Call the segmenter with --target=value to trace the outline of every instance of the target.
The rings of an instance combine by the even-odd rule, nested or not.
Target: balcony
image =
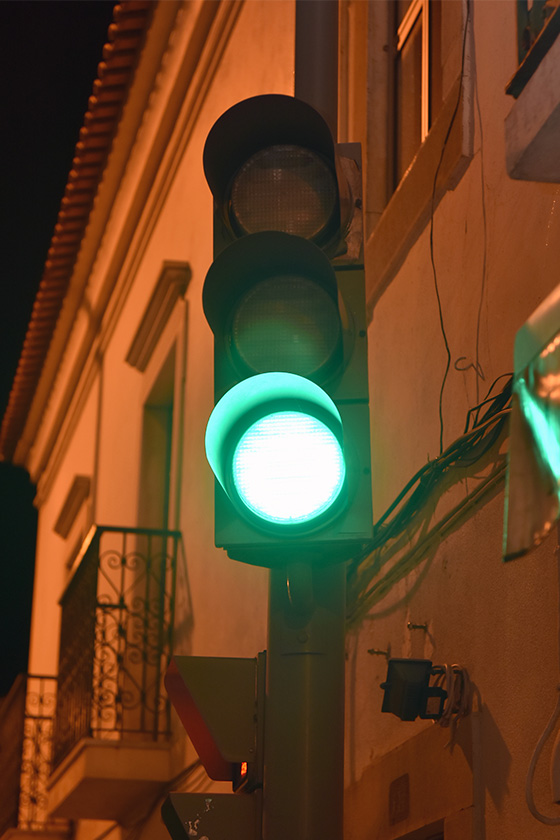
[[[124,824],[135,807],[157,792],[172,775],[170,764],[170,707],[162,682],[172,650],[177,556],[180,533],[168,531],[97,526],[92,529],[73,564],[74,573],[60,601],[62,607],[57,701],[54,722],[52,772],[48,782],[50,816],[71,819],[112,819]]]
[[[56,697],[56,678],[50,676],[20,675],[0,707],[0,739],[2,758],[0,769],[0,836],[5,840],[12,838],[23,840],[46,838],[60,840],[70,834],[67,821],[50,817],[47,808],[47,782],[51,768],[53,721]]]
[[[516,99],[505,120],[506,162],[508,174],[515,179],[560,183],[560,163],[557,151],[560,140],[560,32],[560,6],[553,4],[528,4],[526,0],[517,0],[518,16],[518,43],[519,67],[505,90]]]

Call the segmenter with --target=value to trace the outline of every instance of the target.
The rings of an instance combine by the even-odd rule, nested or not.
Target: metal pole
[[[345,563],[323,566],[300,561],[270,571],[263,807],[263,839],[271,840],[343,840],[344,697],[345,657]],[[296,0],[295,95],[319,111],[329,126],[336,143],[338,98],[338,0]]]
[[[270,577],[269,631],[267,662],[267,697],[265,717],[265,751],[263,837],[268,840],[343,840],[344,686],[345,564],[335,564],[322,569],[301,562],[283,569],[272,569]]]
[[[296,0],[295,74],[295,96],[311,105],[323,116],[330,128],[335,143],[337,139],[338,93],[338,0]]]

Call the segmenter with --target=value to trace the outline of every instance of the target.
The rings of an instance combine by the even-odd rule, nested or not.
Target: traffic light
[[[172,659],[165,677],[165,685],[168,695],[210,778],[219,781],[230,781],[236,794],[199,794],[178,792],[169,794],[162,807],[162,818],[173,840],[188,840],[194,836],[209,837],[219,840],[252,840],[261,840],[263,765],[263,745],[266,662],[266,652],[253,659],[241,658],[179,656]]]
[[[214,258],[203,288],[203,309],[214,336],[214,408],[206,433],[207,458],[217,478],[215,502],[215,540],[234,559],[271,567],[297,558],[312,562],[346,561],[370,541],[372,533],[366,319],[361,223],[361,181],[356,143],[337,147],[323,118],[307,104],[285,95],[266,95],[243,101],[226,112],[211,129],[204,151],[204,170],[214,197]]]
[[[335,146],[327,124],[311,106],[287,96],[271,95],[249,99],[228,110],[211,129],[204,151],[204,170],[214,197],[214,259],[203,285],[203,308],[214,335],[214,408],[206,430],[206,454],[216,477],[215,540],[233,559],[270,567],[269,651],[255,660],[176,657],[168,670],[165,687],[211,779],[230,781],[236,794],[170,793],[161,811],[172,840],[186,840],[193,836],[224,840],[286,837],[297,823],[303,835],[340,838],[342,828],[344,701],[344,567],[340,564],[368,544],[372,535],[366,317],[362,247],[360,158],[356,145]]]

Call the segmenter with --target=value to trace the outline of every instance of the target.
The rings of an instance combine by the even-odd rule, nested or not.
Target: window
[[[339,74],[339,141],[359,141],[362,145],[365,221],[365,246],[368,307],[372,307],[395,275],[411,247],[429,222],[431,214],[447,191],[456,188],[473,155],[473,99],[469,60],[472,0],[378,0],[366,3],[361,0],[341,0]]]
[[[398,0],[392,5],[395,48],[393,73],[395,101],[393,116],[394,121],[393,178],[392,189],[396,188],[415,156],[440,111],[442,103],[441,36],[441,0]]]
[[[174,348],[169,354],[144,406],[143,417],[140,486],[138,520],[140,527],[149,528],[167,528],[169,517],[170,487],[172,468],[171,458],[174,398],[175,353]]]
[[[175,400],[175,377],[181,375],[185,356],[186,326],[184,298],[191,276],[189,263],[165,260],[141,319],[126,356],[127,363],[145,375],[146,394],[143,408],[140,483],[138,505],[138,525],[144,528],[166,528],[176,520],[176,495],[171,488],[176,488],[175,475],[178,468],[177,457],[172,458],[172,450],[177,453],[180,447],[180,425],[175,415],[182,410],[181,400]],[[176,369],[176,357],[181,360]]]

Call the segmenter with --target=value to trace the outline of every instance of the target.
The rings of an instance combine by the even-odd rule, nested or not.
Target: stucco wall
[[[30,667],[43,673],[55,670],[58,639],[58,602],[67,574],[68,545],[52,531],[75,474],[92,474],[94,518],[101,524],[141,526],[138,515],[143,405],[170,351],[175,354],[173,461],[176,474],[170,497],[171,525],[182,531],[177,603],[177,653],[253,656],[266,645],[267,572],[233,562],[213,547],[213,478],[204,458],[204,430],[213,401],[211,377],[212,336],[202,312],[201,290],[211,257],[211,198],[200,165],[204,140],[215,119],[234,102],[257,93],[293,92],[294,0],[241,4],[225,23],[217,54],[191,88],[184,81],[184,60],[198,3],[186,4],[180,14],[139,131],[90,280],[82,309],[31,457],[32,466],[40,464],[53,416],[63,399],[71,362],[108,278],[114,273],[116,290],[100,323],[104,337],[96,356],[97,373],[75,399],[72,419],[41,481],[37,567]],[[477,511],[348,635],[346,765],[348,838],[395,838],[426,823],[471,808],[474,816],[452,835],[453,840],[524,840],[550,836],[550,830],[531,819],[523,800],[524,778],[534,746],[555,703],[558,665],[558,587],[554,537],[529,557],[505,566],[501,560],[503,494],[497,494]],[[515,69],[515,4],[502,0],[471,0],[475,31],[468,72],[474,75],[474,156],[458,185],[441,200],[434,217],[434,261],[452,362],[443,397],[444,447],[462,433],[466,414],[498,376],[511,371],[514,333],[556,283],[560,248],[559,186],[511,181],[505,171],[504,119],[512,105],[503,88]],[[428,226],[423,229],[375,307],[369,331],[374,511],[377,519],[420,466],[439,452],[439,396],[446,360],[437,307]],[[380,712],[385,659],[368,651],[390,649],[393,656],[429,657],[437,664],[458,662],[467,668],[476,690],[476,715],[464,727],[457,760],[441,760],[442,737],[424,723],[403,723]],[[191,276],[185,299],[177,302],[144,373],[128,365],[126,357],[165,260],[188,264]],[[411,791],[411,817],[388,828],[382,770],[419,773],[426,763],[426,791],[445,788],[436,814]],[[543,811],[551,807],[545,765],[537,773],[535,789]],[[153,172],[141,191],[136,187],[151,165]],[[456,503],[468,488],[462,483],[452,497]],[[427,631],[408,629],[407,623],[427,624]],[[485,377],[477,379],[473,366],[479,363]],[[166,124],[165,142],[156,134]]]
[[[367,650],[390,650],[392,656],[430,658],[436,664],[457,662],[466,667],[475,687],[477,714],[473,716],[474,738],[470,797],[476,811],[475,826],[456,836],[519,840],[549,836],[552,830],[531,817],[524,801],[525,777],[534,748],[556,703],[558,666],[558,586],[556,534],[527,558],[505,565],[501,561],[503,493],[498,494],[480,509],[380,603],[348,639],[347,696],[347,819],[351,837],[394,838],[422,825],[422,804],[411,794],[410,819],[388,826],[388,800],[369,805],[363,791],[380,784],[374,768],[383,768],[383,757],[431,723],[404,723],[380,712],[386,659]],[[515,68],[515,3],[471,2],[474,25],[474,156],[455,190],[447,193],[436,210],[433,229],[434,259],[451,364],[443,396],[444,448],[463,433],[467,410],[484,397],[494,378],[512,371],[514,334],[539,302],[556,286],[560,249],[559,186],[510,180],[505,169],[504,119],[514,102],[503,91]],[[369,332],[374,504],[374,518],[379,517],[416,470],[439,453],[439,394],[446,364],[431,263],[428,225],[410,250],[402,266],[375,307]],[[434,758],[442,744],[420,740],[399,770],[423,766],[437,788],[447,784]],[[536,774],[535,796],[542,811],[554,815],[545,754]],[[450,793],[442,812],[451,813],[466,804]],[[456,503],[470,489],[465,481],[452,497]],[[407,629],[407,623],[427,624],[427,631]],[[478,362],[485,376],[477,381],[474,368]],[[375,806],[386,810],[375,816]]]

